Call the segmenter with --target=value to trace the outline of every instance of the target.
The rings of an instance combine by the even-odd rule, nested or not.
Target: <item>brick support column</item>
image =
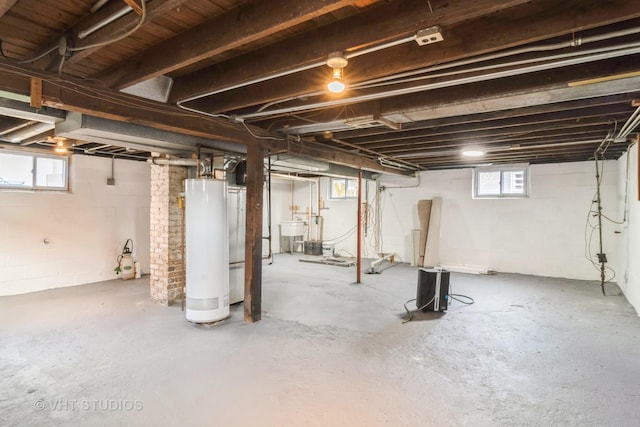
[[[187,176],[187,168],[179,166],[157,165],[151,165],[150,240],[150,295],[152,300],[164,305],[170,305],[179,300],[185,281],[185,270],[182,255],[183,244],[182,239],[182,213],[178,203],[178,198],[183,189],[183,181]]]

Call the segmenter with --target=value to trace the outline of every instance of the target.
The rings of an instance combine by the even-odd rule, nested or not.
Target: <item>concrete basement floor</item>
[[[297,262],[295,255],[278,255],[273,266],[264,265],[263,320],[255,325],[242,322],[242,305],[232,306],[232,317],[220,326],[204,328],[189,324],[178,306],[166,308],[149,301],[147,279],[106,282],[0,298],[0,426],[97,426],[101,425],[172,426],[382,426],[636,426],[640,424],[640,320],[615,285],[608,285],[608,297],[602,297],[598,283],[507,274],[491,276],[451,275],[453,291],[474,297],[477,304],[468,307],[455,302],[446,314],[419,313],[411,323],[402,324],[403,302],[415,297],[417,270],[402,263],[377,275],[363,275],[363,285],[353,285],[355,269]]]

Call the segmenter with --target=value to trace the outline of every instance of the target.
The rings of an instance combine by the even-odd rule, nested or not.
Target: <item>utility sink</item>
[[[283,221],[280,223],[281,231],[281,236],[287,237],[304,235],[304,231],[305,223],[304,221]]]

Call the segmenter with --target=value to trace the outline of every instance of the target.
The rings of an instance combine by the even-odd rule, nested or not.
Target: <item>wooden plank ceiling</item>
[[[31,77],[42,78],[42,101],[47,108],[75,111],[228,142],[263,145],[272,152],[290,152],[372,170],[410,171],[515,162],[542,163],[590,160],[598,148],[606,146],[606,158],[619,158],[634,135],[624,136],[618,132],[637,109],[633,101],[640,98],[640,2],[633,0],[429,0],[146,0],[0,0],[0,90],[29,96]],[[120,92],[160,76],[170,79],[171,89],[165,104]],[[325,89],[332,70],[325,63],[332,52],[341,52],[349,61],[344,70],[345,93],[331,94]],[[147,152],[77,141],[76,150],[143,158]],[[0,117],[0,139],[34,123],[13,117]],[[424,45],[416,44],[416,33],[435,27],[444,40]],[[18,141],[21,145],[50,144],[53,129]],[[472,148],[485,152],[481,158],[464,157],[461,152]]]

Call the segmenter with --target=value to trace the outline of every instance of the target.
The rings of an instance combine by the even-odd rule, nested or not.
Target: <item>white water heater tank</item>
[[[223,180],[203,179],[186,179],[185,184],[185,224],[186,246],[186,317],[188,321],[196,323],[209,323],[225,319],[229,316],[229,244],[227,214],[227,182]]]
[[[228,213],[229,235],[229,256],[230,260],[229,271],[229,304],[235,304],[244,301],[244,284],[245,268],[244,264],[245,254],[245,236],[246,214],[246,188],[242,187],[230,187],[228,191]]]

